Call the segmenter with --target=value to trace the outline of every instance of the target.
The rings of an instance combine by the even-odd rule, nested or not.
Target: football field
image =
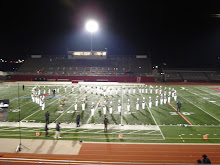
[[[64,139],[82,139],[86,141],[128,142],[159,143],[220,143],[220,85],[213,86],[205,85],[185,85],[153,84],[143,84],[101,83],[83,83],[73,84],[67,83],[59,84],[53,83],[37,84],[37,82],[29,83],[25,84],[24,91],[22,88],[23,83],[4,83],[0,84],[0,100],[9,99],[10,103],[10,109],[7,114],[7,119],[0,119],[5,122],[0,128],[0,137],[18,137],[19,131],[16,126],[11,127],[10,123],[19,122],[19,117],[23,124],[21,130],[22,138],[44,138],[45,111],[49,111],[50,115],[49,133],[52,138],[53,136],[56,121],[61,123],[61,134]],[[33,101],[31,95],[34,88],[37,94],[40,88],[40,95],[45,97],[45,108],[43,111],[40,105]],[[103,130],[103,121],[106,116],[109,121],[109,129],[107,133]],[[77,112],[81,117],[80,123],[81,127],[77,128],[75,124]],[[178,100],[181,104],[180,112],[177,112],[177,104]],[[41,132],[42,136],[36,137],[35,132]],[[85,110],[82,110],[82,103],[85,102]],[[56,88],[55,97],[51,91]],[[118,134],[122,134],[124,138],[118,138]],[[178,99],[174,99],[174,90]],[[207,135],[208,139],[203,139],[203,135]],[[94,109],[94,114],[93,116],[90,109]],[[109,111],[112,106],[112,113]]]

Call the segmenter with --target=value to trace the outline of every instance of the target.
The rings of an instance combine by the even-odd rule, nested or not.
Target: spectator
[[[54,138],[61,138],[60,135],[60,124],[59,121],[56,125],[56,132]]]
[[[80,115],[81,114],[77,113],[76,121],[77,127],[80,127]]]
[[[202,164],[202,162],[199,158],[199,160],[197,160],[197,164]]]
[[[55,97],[56,91],[54,88],[53,93],[54,98]]]
[[[48,137],[48,129],[49,131],[48,127],[48,123],[46,123],[45,126],[45,137]]]
[[[49,124],[49,119],[50,113],[48,111],[45,113],[46,123]]]
[[[211,164],[211,162],[209,158],[206,157],[208,156],[204,154],[202,157],[203,157],[203,164]]]
[[[107,132],[108,119],[105,117],[104,122],[104,132]]]

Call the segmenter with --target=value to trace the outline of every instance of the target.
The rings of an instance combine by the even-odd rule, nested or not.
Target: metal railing
[[[20,165],[18,164],[26,165],[30,165],[34,164],[39,165],[76,165],[194,165],[196,164],[188,163],[146,163],[128,162],[112,162],[94,161],[83,161],[65,160],[57,160],[39,159],[33,159],[15,158],[0,158],[0,165]],[[220,165],[218,164],[213,164],[216,165]]]

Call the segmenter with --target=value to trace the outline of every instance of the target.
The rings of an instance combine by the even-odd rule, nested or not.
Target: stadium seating
[[[213,70],[211,71],[203,69],[166,69],[168,70],[163,70],[163,71],[165,75],[165,81],[172,82],[181,82],[185,81],[190,82],[219,82],[220,80],[220,75],[217,71]]]
[[[69,75],[76,76],[74,75],[83,76],[104,76],[102,75],[109,76],[115,75],[120,76],[131,76],[135,75],[140,76],[146,76],[151,74],[151,67],[150,62],[142,60],[136,59],[130,60],[122,59],[118,59],[96,60],[83,60],[79,59],[75,60],[61,59],[58,60],[54,59],[50,60],[46,58],[41,58],[43,59],[29,59],[20,67],[19,72],[34,75]]]

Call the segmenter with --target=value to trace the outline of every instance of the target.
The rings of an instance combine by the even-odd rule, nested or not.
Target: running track
[[[214,145],[180,144],[123,144],[101,143],[83,143],[80,151],[78,155],[51,155],[35,154],[13,153],[0,153],[4,158],[17,158],[40,159],[66,160],[85,161],[94,161],[117,162],[126,162],[147,163],[196,163],[197,159],[202,159],[201,155],[206,154],[213,164],[220,164],[220,145]]]

